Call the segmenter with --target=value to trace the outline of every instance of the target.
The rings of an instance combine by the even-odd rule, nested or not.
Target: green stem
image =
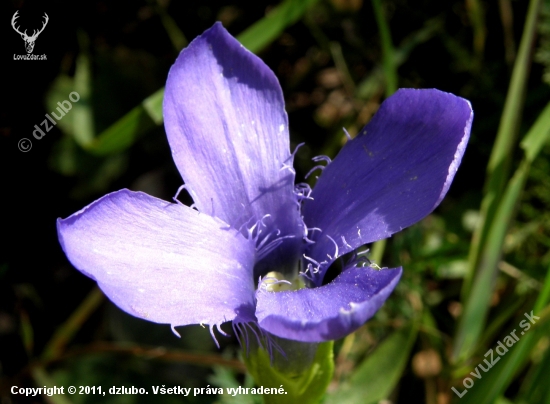
[[[45,348],[41,357],[42,360],[50,360],[60,355],[67,343],[71,341],[74,336],[80,329],[82,325],[104,300],[104,296],[99,288],[94,288],[87,296],[84,300],[65,322],[57,329]]]
[[[467,297],[471,287],[474,273],[479,264],[480,251],[487,237],[509,176],[511,161],[510,157],[513,153],[518,135],[526,88],[526,84],[530,67],[532,50],[536,33],[536,28],[541,4],[541,0],[531,0],[519,50],[514,67],[496,139],[487,169],[487,181],[485,185],[485,195],[482,202],[480,214],[480,222],[474,233],[469,256],[469,270],[464,281],[462,293],[463,300]]]
[[[381,39],[382,53],[384,72],[386,80],[386,96],[388,97],[398,90],[398,80],[397,69],[394,60],[394,49],[391,38],[391,33],[382,9],[381,0],[372,0],[373,9],[378,26]]]

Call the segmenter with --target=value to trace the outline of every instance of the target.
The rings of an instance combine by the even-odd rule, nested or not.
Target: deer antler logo
[[[32,36],[28,36],[26,33],[26,29],[24,32],[19,31],[19,27],[16,27],[16,20],[19,16],[17,10],[11,19],[12,26],[15,31],[20,34],[22,38],[25,42],[25,46],[27,53],[32,53],[34,46],[36,40],[39,34],[43,31],[49,20],[49,18],[45,12],[44,14],[45,20],[41,29],[39,30],[34,30]]]

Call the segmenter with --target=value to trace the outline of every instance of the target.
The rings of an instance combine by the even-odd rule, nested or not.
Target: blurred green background
[[[105,299],[90,280],[70,266],[57,241],[55,220],[73,213],[107,192],[130,187],[170,201],[182,181],[173,163],[162,124],[162,88],[171,65],[185,44],[218,21],[269,65],[281,81],[290,123],[291,147],[306,141],[295,160],[299,182],[313,165],[311,158],[322,153],[334,157],[344,142],[343,126],[354,136],[374,113],[382,101],[399,87],[436,88],[470,99],[475,113],[470,143],[449,194],[433,215],[372,249],[374,259],[382,266],[404,266],[403,280],[380,312],[360,330],[335,344],[336,372],[325,399],[326,403],[550,403],[549,277],[550,255],[550,108],[550,1],[418,0],[286,0],[282,2],[150,1],[2,1],[2,102],[0,110],[0,162],[2,169],[2,246],[0,250],[0,403],[190,402],[261,403],[259,396],[226,396],[82,395],[27,398],[9,395],[11,386],[136,386],[229,387],[254,384],[239,359],[238,343],[232,338],[219,338],[223,348],[217,350],[206,328],[180,327],[181,339],[176,338],[168,327],[129,317]],[[531,310],[541,318],[499,362],[479,379],[471,375],[489,348],[495,348]],[[21,28],[39,28],[46,12],[50,22],[37,39],[33,54],[48,56],[42,61],[14,60],[14,55],[26,54],[23,41],[9,23],[18,9]],[[82,97],[40,141],[32,136],[34,128],[74,90]],[[451,388],[464,392],[463,378],[470,377],[476,383],[460,400]],[[22,153],[17,147],[23,137],[32,141],[32,149]]]

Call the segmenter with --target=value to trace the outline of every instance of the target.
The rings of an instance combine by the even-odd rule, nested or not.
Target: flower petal
[[[266,222],[273,232],[276,228],[285,234],[300,234],[298,210],[294,195],[294,174],[289,147],[288,125],[281,88],[273,72],[256,56],[247,50],[218,22],[184,49],[171,69],[167,80],[164,104],[165,125],[174,160],[199,211],[218,217],[237,229],[246,223],[249,228],[268,214],[272,215]]]
[[[398,283],[402,272],[402,268],[377,270],[367,267],[353,267],[340,274],[333,282],[317,288],[280,292],[273,292],[261,291],[257,293],[257,310],[256,314],[260,327],[279,337],[306,342],[318,342],[338,339],[354,331],[372,317],[385,301]]]
[[[320,262],[325,261],[317,279],[319,285],[326,270],[336,254],[335,242],[338,246],[339,256],[362,245],[385,238],[419,221],[435,209],[446,193],[461,161],[469,137],[473,114],[469,102],[453,95],[436,90],[401,89],[384,102],[377,113],[357,137],[346,144],[332,163],[325,168],[310,196],[314,199],[305,202],[303,212],[308,227],[319,227],[323,232],[315,232],[316,243],[311,246],[307,255]],[[327,253],[332,257],[327,262]]]
[[[254,304],[254,286],[252,278],[254,255],[254,246],[239,233],[219,220],[197,212],[185,206],[166,202],[143,193],[122,190],[107,195],[66,219],[58,219],[58,236],[63,249],[72,264],[86,275],[97,281],[99,286],[110,299],[123,310],[135,316],[159,323],[168,323],[174,326],[198,323],[217,324],[232,320],[241,306]]]

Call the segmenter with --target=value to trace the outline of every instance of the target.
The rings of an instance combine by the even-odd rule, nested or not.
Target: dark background
[[[76,58],[87,41],[93,79],[92,98],[96,133],[100,132],[164,84],[167,73],[178,53],[172,44],[152,1],[3,1],[0,6],[2,97],[0,112],[1,211],[0,284],[0,375],[4,389],[14,384],[33,386],[28,365],[38,356],[52,335],[95,284],[70,266],[57,242],[55,219],[68,216],[104,194],[121,188],[144,189],[168,200],[182,183],[173,163],[162,126],[148,132],[111,161],[90,155],[74,146],[79,169],[64,173],[55,165],[61,142],[67,139],[58,125],[39,141],[32,137],[33,126],[41,123],[48,111],[44,103],[48,91],[60,73],[74,75]],[[463,1],[393,1],[384,2],[396,48],[429,22],[439,26],[407,55],[399,68],[399,87],[437,88],[470,99],[475,113],[471,142],[448,197],[438,211],[443,216],[479,207],[486,166],[508,87],[512,60],[506,56],[505,34],[497,2],[483,2],[487,35],[483,50],[475,52],[474,33]],[[338,78],[334,84],[334,63],[327,44],[332,41],[339,43],[354,83],[359,83],[381,65],[380,39],[370,3],[320,0],[305,18],[287,28],[282,35],[258,54],[278,75],[288,105],[292,147],[303,141],[308,145],[297,157],[298,180],[311,168],[310,157],[321,153],[334,154],[343,126],[358,128],[367,121],[384,96],[383,86],[366,100],[357,95],[350,105],[330,101],[340,95],[350,98]],[[106,302],[85,323],[69,346],[80,349],[93,341],[127,341],[153,346],[166,346],[218,354],[207,331],[194,326],[184,329],[182,340],[175,339],[168,326],[155,325],[131,318]],[[210,369],[187,364],[143,362],[130,356],[98,355],[79,361],[69,358],[54,364],[52,369],[60,372],[60,378],[79,375],[90,380],[100,372],[111,384],[155,378],[160,382],[203,386]],[[235,1],[230,3],[204,0],[166,2],[163,6],[189,41],[220,19],[234,36],[261,18],[276,3]],[[542,65],[533,63],[523,123],[527,129],[550,96],[548,86],[541,83]],[[36,41],[33,55],[47,54],[47,61],[13,60],[13,54],[25,54],[23,41],[9,24],[16,9],[20,15],[18,23],[22,30],[40,27],[46,11],[50,21]],[[513,25],[510,31],[513,49],[518,45],[528,2],[513,0]],[[21,330],[24,325],[32,326],[32,345],[25,347]],[[26,153],[18,150],[18,141],[26,137],[32,141],[32,150]],[[225,352],[234,357],[234,340],[224,340]],[[436,286],[450,288],[456,296],[459,284],[453,281]],[[390,254],[385,265],[399,264],[399,259]],[[447,313],[442,328],[452,333]]]

